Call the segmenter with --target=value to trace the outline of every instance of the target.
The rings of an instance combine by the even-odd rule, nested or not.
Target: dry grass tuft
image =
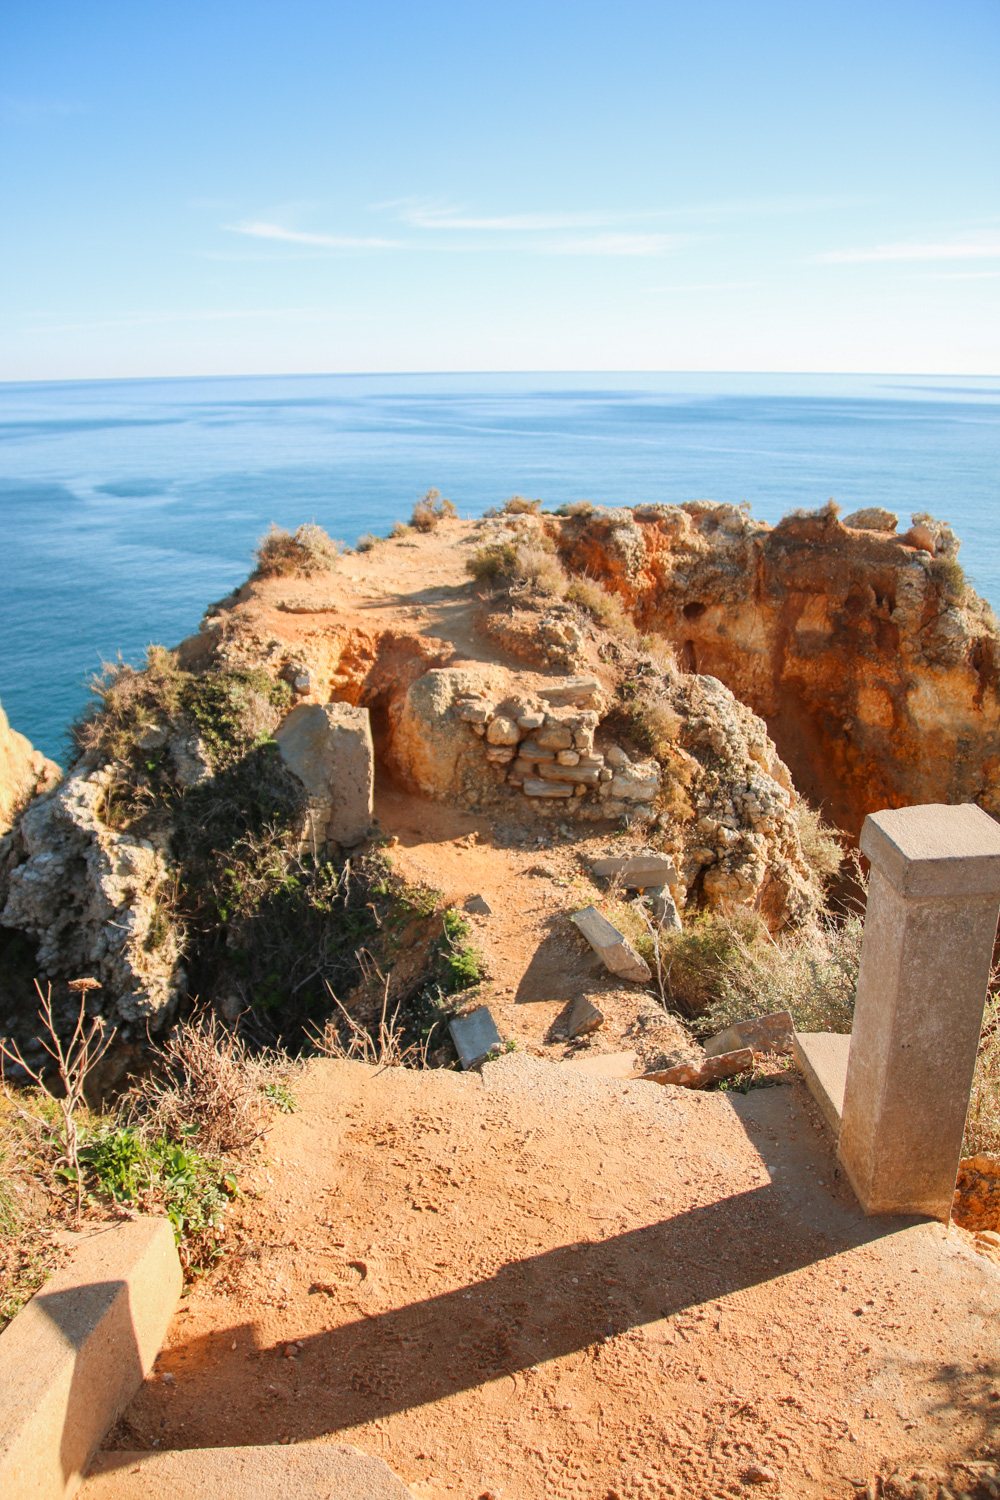
[[[356,552],[361,553],[367,553],[374,549],[382,539],[373,534],[367,532],[358,537],[355,548]]]
[[[813,872],[822,880],[828,879],[839,873],[845,857],[842,837],[835,829],[824,823],[820,811],[812,807],[803,799],[798,802],[795,811],[800,842],[806,860]]]
[[[268,533],[259,543],[256,552],[257,565],[251,577],[259,578],[285,576],[300,572],[307,573],[332,570],[340,553],[338,545],[323,528],[313,523],[303,523],[292,533],[273,524]]]
[[[995,970],[991,978],[991,992],[988,996],[980,1039],[962,1150],[963,1157],[981,1154],[1000,1155],[1000,1000],[992,990],[999,976]]]
[[[212,1154],[244,1149],[257,1139],[298,1066],[284,1052],[272,1050],[255,1055],[236,1034],[226,1031],[211,1012],[178,1025],[154,1056],[154,1071],[135,1084],[122,1103],[123,1118],[140,1126],[146,1134],[161,1136],[178,1143],[196,1141],[201,1149]]]
[[[399,1021],[400,1001],[391,1015],[388,1014],[389,980],[384,978],[382,1006],[377,1033],[360,1025],[347,1011],[331,989],[330,994],[341,1015],[328,1018],[321,1032],[316,1032],[312,1038],[313,1046],[321,1056],[342,1060],[360,1061],[380,1068],[409,1066],[426,1068],[428,1051],[434,1027],[422,1041],[406,1045]]]
[[[437,489],[432,488],[417,502],[412,513],[410,524],[412,528],[424,533],[434,530],[441,520],[454,518],[458,515],[456,508],[452,502],[441,495]]]
[[[466,569],[476,581],[495,587],[509,587],[519,583],[525,584],[541,593],[562,598],[567,586],[566,576],[551,548],[533,540],[525,542],[493,542],[480,548],[467,560]]]
[[[575,604],[607,631],[628,644],[637,645],[639,641],[639,634],[619,597],[609,591],[595,579],[585,576],[572,579],[566,590],[567,601]]]

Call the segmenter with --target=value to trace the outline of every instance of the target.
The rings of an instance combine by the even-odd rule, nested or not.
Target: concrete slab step
[[[793,1056],[812,1094],[835,1136],[839,1137],[844,1101],[851,1035],[821,1033],[793,1033]]]
[[[98,1453],[77,1500],[200,1500],[331,1500],[413,1500],[412,1491],[395,1476],[382,1459],[343,1444],[317,1442],[305,1444],[156,1451],[114,1451]]]

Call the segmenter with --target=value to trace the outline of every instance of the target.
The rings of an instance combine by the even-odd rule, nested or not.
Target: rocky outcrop
[[[49,790],[57,784],[62,774],[59,766],[34,749],[26,737],[11,728],[1,705],[0,708],[0,838],[10,829],[19,813],[36,794]]]
[[[163,1029],[187,980],[180,966],[179,928],[169,914],[170,874],[165,850],[149,841],[110,829],[104,819],[115,768],[94,769],[84,762],[56,791],[35,800],[21,817],[7,847],[0,873],[0,926],[27,934],[37,945],[37,967],[41,978],[57,982],[82,977],[96,978],[102,988],[88,1009],[101,1012],[125,1037]]]
[[[874,506],[840,522],[833,507],[813,515],[792,515],[772,529],[734,506],[699,503],[599,511],[586,517],[546,518],[546,528],[568,569],[600,580],[625,603],[640,628],[660,632],[673,643],[685,671],[716,677],[763,718],[801,793],[822,807],[827,818],[856,834],[868,810],[924,802],[976,802],[1000,816],[1000,697],[998,691],[1000,636],[991,612],[966,584],[956,559],[959,544],[950,528],[918,514],[905,534],[897,535],[895,516]]]

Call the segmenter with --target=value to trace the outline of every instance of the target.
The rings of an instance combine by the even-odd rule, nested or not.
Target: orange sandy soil
[[[418,1496],[585,1496],[613,1500],[765,1494],[841,1497],[894,1470],[948,1473],[953,1493],[976,1488],[972,1473],[955,1465],[988,1451],[1000,1419],[1000,1272],[956,1229],[904,1220],[865,1220],[838,1175],[831,1141],[801,1083],[743,1094],[709,1094],[593,1079],[518,1052],[486,1066],[482,1078],[440,1070],[420,1072],[328,1061],[312,1063],[298,1085],[298,1110],[272,1127],[258,1170],[259,1190],[235,1212],[225,1260],[187,1296],[152,1374],[108,1443],[125,1449],[344,1440],[383,1457]]]

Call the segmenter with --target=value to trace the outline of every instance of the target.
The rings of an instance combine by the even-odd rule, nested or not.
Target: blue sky
[[[995,0],[807,3],[588,3],[437,3],[171,2],[168,6],[36,1],[4,7],[0,27],[3,232],[0,236],[0,380],[285,372],[437,370],[680,370],[1000,372],[1000,7]]]

